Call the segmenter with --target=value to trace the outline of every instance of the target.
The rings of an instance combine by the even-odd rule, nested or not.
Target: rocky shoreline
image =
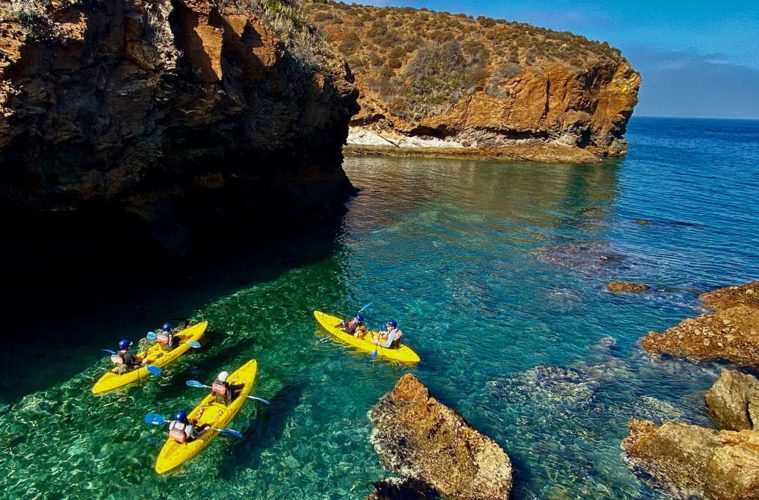
[[[683,497],[696,496],[712,499],[759,499],[759,379],[748,373],[725,369],[705,395],[704,400],[710,416],[720,430],[682,423],[666,422],[659,426],[647,420],[634,419],[629,422],[630,434],[621,445],[633,469],[656,487],[662,487],[674,495]],[[756,370],[759,365],[759,281],[718,289],[701,295],[703,304],[716,312],[688,319],[660,334],[651,331],[640,343],[649,353],[664,354],[698,360],[724,360]]]

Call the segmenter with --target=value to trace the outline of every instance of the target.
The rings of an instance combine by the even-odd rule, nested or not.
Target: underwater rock
[[[481,434],[469,425],[460,414],[440,403],[430,395],[426,387],[414,375],[406,374],[399,380],[394,389],[384,396],[370,411],[368,415],[373,425],[371,439],[383,465],[388,470],[405,478],[411,477],[428,484],[444,496],[466,499],[507,499],[512,486],[512,469],[509,457],[492,439]]]
[[[720,377],[705,395],[705,402],[710,413],[718,424],[723,428],[737,431],[750,429],[759,430],[759,381],[756,377],[733,370],[723,370]]]
[[[440,493],[432,486],[425,482],[415,478],[406,478],[404,479],[390,478],[382,481],[371,483],[375,489],[367,498],[367,500],[435,500],[441,498]]]
[[[636,403],[634,409],[634,415],[638,418],[649,420],[659,423],[662,423],[668,420],[682,420],[686,414],[680,409],[670,403],[651,396],[642,396]]]
[[[532,401],[544,405],[549,404],[553,405],[574,406],[584,405],[590,402],[601,384],[599,380],[592,377],[590,367],[584,369],[568,368],[544,365],[540,365],[517,375],[488,383],[490,390],[497,396],[505,401],[512,402]]]
[[[636,293],[645,291],[650,290],[650,286],[643,284],[636,283],[623,281],[612,281],[607,284],[608,291],[616,293],[623,292],[632,293]]]
[[[688,424],[668,423],[658,426],[649,421],[635,419],[630,422],[630,434],[621,444],[635,471],[663,486],[679,497],[700,496],[712,499],[759,499],[759,433],[752,431],[718,431]]]
[[[547,263],[564,267],[580,272],[591,274],[597,274],[622,269],[627,259],[624,255],[611,249],[608,244],[597,242],[568,244],[540,248],[533,251],[533,255],[538,259]]]

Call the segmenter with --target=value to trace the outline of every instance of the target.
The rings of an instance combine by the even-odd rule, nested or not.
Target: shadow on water
[[[94,365],[102,357],[101,348],[112,348],[119,338],[137,339],[169,318],[192,318],[198,309],[211,300],[258,283],[271,281],[289,270],[324,260],[339,250],[338,237],[341,232],[341,218],[313,227],[281,228],[270,222],[263,226],[250,227],[209,240],[199,240],[184,257],[166,257],[144,234],[135,221],[128,218],[109,219],[107,214],[86,214],[78,217],[62,215],[41,220],[1,221],[8,237],[0,252],[0,320],[4,324],[0,336],[5,346],[0,352],[0,402],[11,403],[25,395],[48,388]]]
[[[269,398],[271,405],[266,405],[256,402],[258,409],[255,420],[251,422],[248,427],[243,429],[245,440],[237,443],[223,460],[220,469],[220,476],[226,480],[232,479],[244,470],[257,468],[261,463],[261,453],[269,448],[277,441],[284,431],[286,425],[300,403],[303,394],[304,388],[302,383],[286,383],[273,397]]]

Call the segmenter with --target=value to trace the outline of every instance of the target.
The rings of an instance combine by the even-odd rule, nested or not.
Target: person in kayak
[[[362,336],[365,331],[364,321],[365,319],[363,315],[357,314],[355,317],[348,321],[342,321],[338,326],[345,332],[358,337]]]
[[[157,334],[155,342],[159,344],[164,350],[169,351],[173,349],[176,344],[176,340],[174,336],[169,322],[165,322],[162,327],[161,331]]]
[[[212,385],[212,391],[216,402],[227,406],[231,403],[235,396],[235,393],[244,387],[244,384],[230,384],[227,380],[229,376],[229,372],[221,371]]]
[[[139,360],[129,351],[132,343],[129,339],[121,339],[118,344],[118,350],[115,354],[111,356],[111,361],[115,364],[118,369],[118,374],[121,375],[140,365]]]
[[[378,338],[374,338],[372,342],[382,347],[389,348],[398,348],[400,345],[400,340],[403,335],[402,331],[398,329],[396,320],[389,320],[386,325],[386,331],[379,334]]]
[[[187,417],[187,412],[184,410],[180,410],[176,412],[174,420],[169,422],[169,437],[178,443],[184,443],[189,442],[195,439],[208,427],[203,425],[200,429],[196,429],[194,424]]]

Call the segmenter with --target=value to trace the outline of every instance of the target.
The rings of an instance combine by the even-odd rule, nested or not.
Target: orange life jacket
[[[163,345],[168,345],[170,340],[170,337],[168,333],[167,333],[162,332],[157,335],[156,340],[157,343]]]
[[[175,422],[171,424],[169,431],[169,437],[177,442],[181,444],[187,442],[187,436],[185,432],[186,424],[179,422]],[[178,427],[181,426],[181,428]]]
[[[215,381],[212,385],[212,392],[219,395],[224,396],[227,394],[228,388],[225,384],[219,381]]]

